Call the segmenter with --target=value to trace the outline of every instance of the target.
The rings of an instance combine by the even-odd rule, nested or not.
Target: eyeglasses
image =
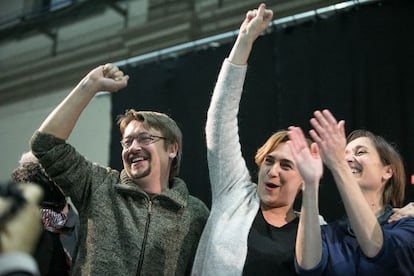
[[[126,150],[130,148],[135,140],[136,140],[138,144],[142,146],[146,146],[150,144],[154,143],[162,139],[167,139],[164,137],[158,136],[145,133],[142,133],[137,136],[127,137],[123,140],[120,141],[121,144],[124,150]]]

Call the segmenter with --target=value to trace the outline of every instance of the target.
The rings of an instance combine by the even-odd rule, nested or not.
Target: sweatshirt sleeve
[[[241,177],[250,180],[250,176],[245,161],[242,156],[241,147],[239,140],[237,114],[238,116],[239,107],[247,66],[235,65],[224,59],[214,90],[207,116],[206,130],[207,148],[207,153],[211,185],[212,189],[212,198],[213,204],[224,191],[231,192],[236,184],[245,183],[248,181],[240,181]]]
[[[91,193],[97,188],[100,183],[104,183],[104,178],[110,173],[106,169],[86,159],[82,154],[78,153],[74,147],[65,141],[51,135],[36,131],[31,139],[31,149],[34,155],[36,156],[46,172],[64,192],[66,196],[70,196],[76,207],[79,210],[86,206]]]

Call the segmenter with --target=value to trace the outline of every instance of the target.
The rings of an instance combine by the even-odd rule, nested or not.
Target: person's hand
[[[28,183],[24,183],[21,187],[23,194],[27,201],[14,217],[10,218],[0,230],[0,251],[3,253],[18,252],[22,252],[30,254],[33,252],[37,244],[42,228],[39,206],[43,193],[40,187],[34,184]],[[9,198],[4,198],[0,197],[0,212],[6,211],[11,203]]]
[[[265,4],[261,4],[257,9],[248,11],[244,20],[241,25],[238,36],[234,45],[229,55],[228,60],[230,62],[237,65],[244,65],[246,64],[253,46],[254,42],[257,38],[268,26],[273,16],[273,11],[266,9]]]
[[[306,185],[319,185],[319,181],[322,176],[323,172],[323,165],[321,157],[319,153],[318,145],[316,143],[312,143],[310,149],[302,130],[298,127],[289,127],[288,131],[288,135],[290,140],[287,143],[292,153],[294,160],[299,171]]]
[[[86,86],[89,85],[93,86],[93,91],[96,92],[103,91],[112,92],[116,92],[123,88],[127,86],[129,76],[124,74],[118,67],[108,62],[107,64],[99,66],[88,73],[86,77],[81,82],[82,86]]]
[[[258,9],[251,10],[246,13],[246,16],[240,28],[240,35],[249,37],[251,41],[254,41],[261,33],[265,31],[272,19],[273,15],[273,10],[266,9],[266,5],[262,3],[259,5]]]
[[[393,208],[393,213],[388,220],[389,223],[397,221],[403,218],[410,217],[414,217],[414,203],[412,202],[411,202],[402,208]]]
[[[314,111],[314,117],[310,121],[313,128],[309,133],[312,139],[317,143],[321,153],[324,163],[330,168],[337,164],[342,164],[340,163],[346,162],[345,153],[346,142],[345,129],[345,123],[342,119],[339,123],[329,110],[324,110],[322,111]]]

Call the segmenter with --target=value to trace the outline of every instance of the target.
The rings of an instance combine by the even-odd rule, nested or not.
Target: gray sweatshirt
[[[237,117],[247,66],[236,66],[225,60],[223,64],[215,87],[207,117],[206,131],[208,163],[212,193],[212,205],[211,212],[200,241],[192,271],[192,275],[209,275],[213,276],[222,275],[230,276],[242,274],[247,252],[248,235],[253,221],[259,209],[259,200],[256,190],[256,184],[252,182],[246,163],[242,156],[238,133],[238,126]]]
[[[170,180],[170,189],[163,192],[151,198],[136,185],[128,176],[125,171],[119,172],[110,168],[100,166],[87,160],[70,145],[64,141],[50,135],[35,132],[31,142],[32,150],[49,175],[72,200],[79,212],[80,223],[79,242],[74,258],[73,275],[118,275],[122,276],[131,275],[186,275],[190,273],[198,242],[208,215],[208,210],[203,202],[189,195],[187,188],[183,180],[176,178]]]

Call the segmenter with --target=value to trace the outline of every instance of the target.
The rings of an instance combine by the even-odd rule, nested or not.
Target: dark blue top
[[[366,257],[361,250],[347,219],[343,219],[336,222],[321,226],[322,242],[322,258],[319,264],[314,268],[310,270],[302,270],[295,260],[296,271],[301,275],[368,275],[372,276],[389,275],[414,275],[414,218],[405,218],[392,223],[387,223],[388,218],[392,215],[392,210],[391,206],[386,206],[386,210],[384,214],[377,219],[380,224],[383,232],[384,241],[383,246],[378,255],[372,258]]]

